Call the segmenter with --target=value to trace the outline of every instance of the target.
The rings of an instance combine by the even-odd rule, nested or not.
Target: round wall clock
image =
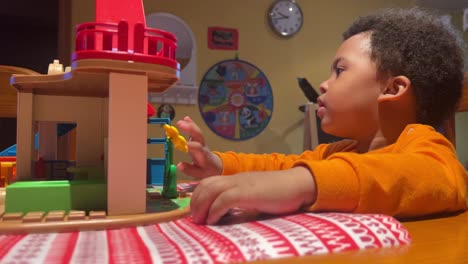
[[[303,14],[301,9],[299,5],[293,0],[276,0],[271,6],[269,11],[268,16],[269,23],[271,27],[279,36],[283,37],[288,38],[292,36],[298,32],[301,28],[303,23]]]

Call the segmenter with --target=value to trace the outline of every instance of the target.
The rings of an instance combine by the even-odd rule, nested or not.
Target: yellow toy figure
[[[165,130],[167,137],[168,138],[169,138],[174,145],[175,148],[183,152],[187,153],[188,151],[187,143],[185,138],[179,134],[179,132],[177,128],[173,126],[166,124],[164,124],[163,127]]]

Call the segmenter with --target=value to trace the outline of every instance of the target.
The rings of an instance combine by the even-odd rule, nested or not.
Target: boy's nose
[[[321,83],[319,89],[320,87],[320,92],[323,94],[327,92],[328,88],[328,84],[327,81],[325,81]]]

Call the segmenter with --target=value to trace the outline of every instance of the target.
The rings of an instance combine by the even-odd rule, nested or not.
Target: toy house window
[[[77,127],[76,123],[43,121],[38,121],[35,125],[35,153],[34,178],[48,180],[59,180],[70,179],[70,175],[67,171],[67,168],[75,166],[76,154],[76,145]]]

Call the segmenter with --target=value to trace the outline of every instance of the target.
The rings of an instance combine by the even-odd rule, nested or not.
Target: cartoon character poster
[[[271,118],[273,110],[273,99],[272,90],[268,80],[264,73],[255,66],[245,61],[237,60],[226,60],[215,64],[206,72],[199,87],[198,103],[201,114],[203,118],[212,131],[225,138],[233,140],[245,140],[256,136],[261,133],[268,124]]]

